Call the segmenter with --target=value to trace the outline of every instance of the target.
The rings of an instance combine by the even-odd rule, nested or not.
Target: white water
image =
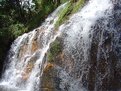
[[[42,73],[42,69],[44,66],[45,61],[44,58],[46,55],[47,50],[49,49],[49,45],[53,42],[60,33],[55,31],[54,30],[54,25],[58,18],[58,13],[59,13],[61,9],[63,9],[66,4],[63,4],[54,11],[45,21],[42,25],[42,26],[32,31],[33,32],[26,33],[16,39],[12,45],[8,55],[8,59],[5,72],[3,76],[3,78],[0,84],[0,85],[2,89],[0,90],[7,91],[39,91],[40,83],[40,78]]]
[[[89,67],[87,63],[89,63],[89,57],[90,51],[93,35],[93,30],[95,29],[91,28],[97,23],[96,21],[102,18],[107,17],[112,13],[113,5],[111,1],[112,0],[90,0],[88,4],[82,9],[77,13],[73,15],[69,21],[65,24],[64,24],[60,27],[60,31],[63,32],[62,36],[63,36],[65,48],[64,52],[65,54],[69,54],[69,58],[71,55],[71,59],[75,60],[74,61],[73,66],[70,70],[74,69],[75,73],[68,73],[71,74],[75,75],[78,73],[76,73],[77,71],[81,71],[82,73],[78,75],[81,75],[80,78],[77,79],[75,78],[72,79],[74,80],[68,79],[70,77],[67,75],[68,76],[63,79],[63,77],[62,76],[63,82],[62,80],[63,89],[64,91],[64,83],[67,84],[67,83],[71,85],[70,86],[69,91],[85,91],[87,90],[83,89],[83,85],[81,84],[84,74],[88,75],[88,67]],[[86,76],[85,78],[87,79]],[[98,91],[97,89],[96,91]]]
[[[64,8],[64,5],[62,5],[51,15],[48,17],[43,25],[36,30],[36,29],[29,33],[23,35],[16,39],[12,45],[11,48],[10,52],[8,56],[9,60],[7,60],[11,63],[9,63],[6,71],[5,72],[3,80],[2,78],[1,86],[5,86],[14,88],[14,90],[5,90],[8,91],[39,91],[40,79],[41,81],[40,77],[42,74],[42,69],[44,65],[44,58],[49,47],[50,43],[52,43],[60,33],[58,31],[57,33],[53,32],[55,23],[58,18],[57,15],[58,15],[58,11],[62,8]],[[67,35],[65,36],[64,37],[65,48],[65,52],[70,52],[68,53],[72,54],[72,58],[83,61],[82,63],[88,60],[89,50],[91,44],[92,38],[92,32],[91,28],[99,18],[106,17],[108,14],[105,13],[106,11],[111,12],[112,7],[112,3],[108,0],[90,0],[90,2],[81,10],[76,14],[72,16],[68,23],[61,26],[60,28],[60,32],[62,32]],[[69,90],[70,91],[83,91],[81,85],[78,85],[79,81],[80,83],[81,78],[79,78],[76,82],[74,78],[74,80],[68,81],[71,86]],[[36,46],[37,46],[37,50],[33,51],[32,47],[34,39],[35,40],[37,41]],[[68,78],[68,77],[64,76],[63,80],[63,84],[67,82]],[[76,53],[71,53],[76,49]],[[76,58],[76,55],[78,55],[80,59]],[[62,85],[61,89],[65,89],[63,87],[64,85]],[[29,63],[30,69],[28,66]],[[29,72],[26,71],[30,70],[29,71]],[[84,74],[83,71],[82,74]]]
[[[84,59],[85,61],[88,60],[88,50],[90,46],[91,41],[93,36],[89,36],[93,33],[93,29],[92,31],[91,28],[96,22],[96,20],[98,20],[103,17],[107,17],[109,15],[107,14],[108,13],[111,13],[111,8],[112,10],[113,6],[110,0],[90,0],[88,4],[82,9],[77,13],[71,17],[71,18],[68,22],[67,24],[63,24],[60,28],[60,32],[61,31],[67,34],[65,39],[64,39],[66,47],[65,49],[66,49],[71,52],[72,50],[73,49],[74,49],[79,45],[82,49],[84,52]],[[81,40],[81,44],[79,44],[80,42]],[[106,9],[107,11],[107,13],[106,13]]]

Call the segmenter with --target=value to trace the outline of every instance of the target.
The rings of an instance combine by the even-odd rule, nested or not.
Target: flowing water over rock
[[[120,74],[121,68],[121,45],[120,41],[121,37],[121,21],[120,23],[121,17],[120,18],[121,12],[121,1],[117,0],[90,0],[86,6],[76,14],[74,14],[68,22],[60,27],[60,31],[62,32],[61,36],[57,39],[56,40],[60,42],[60,44],[62,47],[61,53],[60,53],[55,57],[53,62],[51,62],[51,67],[49,63],[43,74],[42,84],[42,88],[47,88],[45,75],[48,76],[50,83],[57,83],[55,84],[51,84],[53,85],[51,88],[55,89],[50,91],[120,91],[121,89],[121,72]],[[48,72],[53,72],[53,74],[48,74]],[[48,71],[47,68],[51,68]],[[47,90],[42,90],[45,91]]]
[[[72,61],[73,66],[71,66],[71,68],[69,62],[64,64],[66,64],[70,67],[69,68],[64,69],[66,70],[68,69],[68,74],[69,74],[71,79],[66,79],[70,77],[67,75],[68,76],[63,79],[63,84],[68,84],[69,84],[69,91],[85,91],[87,88],[90,89],[90,91],[94,91],[94,89],[91,89],[87,87],[91,84],[92,85],[94,84],[87,81],[91,80],[93,77],[88,78],[90,70],[92,64],[90,64],[90,60],[93,61],[95,60],[91,60],[91,56],[90,56],[92,53],[91,49],[92,45],[93,42],[100,41],[98,46],[102,45],[100,43],[101,43],[103,34],[99,35],[98,36],[98,32],[108,31],[112,31],[110,30],[105,30],[109,28],[106,26],[108,22],[109,17],[111,14],[113,9],[113,5],[111,1],[112,0],[90,0],[88,4],[81,10],[76,14],[72,16],[68,23],[61,26],[60,31],[64,32],[63,33],[62,35],[63,39],[64,50],[63,50],[66,55],[70,57],[70,64]],[[97,29],[97,27],[101,27],[103,26],[99,23],[103,23],[104,24],[104,28],[102,31]],[[100,35],[100,40],[97,40],[99,39],[94,37],[99,37]],[[65,90],[63,85],[63,91]],[[98,54],[97,52],[97,58],[99,55]],[[98,89],[95,91],[99,91]],[[97,32],[96,33],[96,34],[93,33]],[[104,20],[106,21],[101,21]],[[98,57],[97,60],[98,62]],[[93,81],[95,80],[94,78]],[[93,39],[94,38],[96,39]],[[94,55],[93,56],[94,58]]]
[[[54,11],[45,21],[42,25],[42,26],[36,29],[31,32],[24,34],[16,39],[13,43],[10,50],[8,55],[8,59],[7,61],[5,73],[4,72],[3,78],[0,84],[0,91],[35,91],[39,91],[40,79],[42,72],[42,70],[44,66],[45,60],[47,58],[44,58],[46,54],[46,53],[49,48],[50,43],[52,43],[56,38],[59,34],[59,32],[54,31],[54,25],[58,18],[58,15],[61,9],[63,9],[66,4],[63,4]]]
[[[8,57],[8,62],[5,73],[2,80],[0,87],[0,91],[58,91],[120,91],[121,87],[121,81],[120,83],[121,77],[121,21],[120,23],[121,17],[120,18],[121,13],[120,6],[121,1],[117,0],[90,0],[86,5],[70,18],[68,22],[62,25],[59,29],[59,31],[54,32],[54,24],[57,19],[58,11],[62,8],[64,8],[64,5],[60,6],[55,12],[46,19],[45,23],[40,27],[36,29],[29,33],[23,35],[16,39],[12,45]],[[53,62],[47,62],[47,57],[48,53],[47,52],[50,47],[51,50],[51,43],[56,40],[60,41],[61,48],[61,52],[54,57]],[[57,39],[55,38],[60,35]]]

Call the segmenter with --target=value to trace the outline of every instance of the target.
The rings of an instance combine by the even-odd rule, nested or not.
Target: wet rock
[[[64,33],[61,35],[60,40],[62,48],[61,53],[60,53],[54,57],[53,62],[51,62],[51,65],[57,65],[53,67],[54,69],[51,69],[50,67],[49,71],[45,72],[44,70],[43,74],[42,79],[45,78],[45,73],[49,83],[55,84],[53,86],[52,84],[53,90],[54,91],[59,91],[54,87],[57,85],[59,86],[60,90],[61,91],[120,91],[121,87],[121,45],[120,41],[121,35],[121,21],[120,23],[121,16],[120,18],[121,12],[120,13],[121,2],[118,0],[110,0],[112,1],[114,6],[112,12],[112,14],[107,17],[105,17],[98,19],[94,25],[90,27],[92,28],[89,30],[94,32],[89,35],[89,39],[92,41],[88,50],[88,60],[87,58],[85,62],[83,59],[84,59],[84,52],[82,48],[81,50],[81,47],[87,45],[83,43],[82,38],[82,37],[76,39],[74,40],[78,41],[76,46],[73,47],[71,45],[69,45],[66,47],[64,47],[68,44],[68,40],[67,39],[65,44],[64,41],[64,40],[67,36],[68,38],[68,34]],[[59,83],[54,81],[55,76],[56,77],[59,79],[61,79]],[[63,69],[64,73],[65,76],[61,77],[61,72]],[[69,31],[70,26],[69,26],[67,27],[66,27],[65,31]],[[42,86],[48,87],[46,84],[42,83]],[[53,72],[53,74],[51,74],[51,78],[49,73]],[[57,69],[57,67],[59,67],[62,69]],[[73,48],[71,48],[68,50],[69,47],[71,47]],[[56,71],[54,71],[52,70],[56,69]],[[57,73],[59,72],[60,74]],[[84,88],[83,90],[81,89]]]
[[[48,63],[43,72],[41,84],[41,90],[44,91],[61,91],[61,89],[59,87],[60,82],[60,78],[56,75],[59,75],[57,74],[57,70],[54,64]]]

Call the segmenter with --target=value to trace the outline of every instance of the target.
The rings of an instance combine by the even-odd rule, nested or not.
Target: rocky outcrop
[[[54,90],[59,91],[60,91],[59,85],[60,83],[60,78],[58,76],[58,71],[55,66],[54,64],[48,63],[46,67],[43,72],[44,72],[43,76],[42,77],[42,82],[43,84],[41,86],[42,89],[40,90],[45,91],[56,91]]]

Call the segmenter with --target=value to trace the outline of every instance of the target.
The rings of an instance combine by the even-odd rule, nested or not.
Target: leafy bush
[[[26,32],[27,32],[27,28],[24,28],[26,27],[22,24],[18,24],[20,23],[11,25],[10,24],[9,31],[11,33],[11,37],[16,38],[22,34]]]
[[[35,12],[32,17],[28,22],[28,24],[27,22],[29,30],[33,30],[32,29],[37,27],[40,26],[40,25],[48,15],[58,7],[58,5],[62,4],[60,3],[55,4],[53,0],[34,0],[36,5]]]

